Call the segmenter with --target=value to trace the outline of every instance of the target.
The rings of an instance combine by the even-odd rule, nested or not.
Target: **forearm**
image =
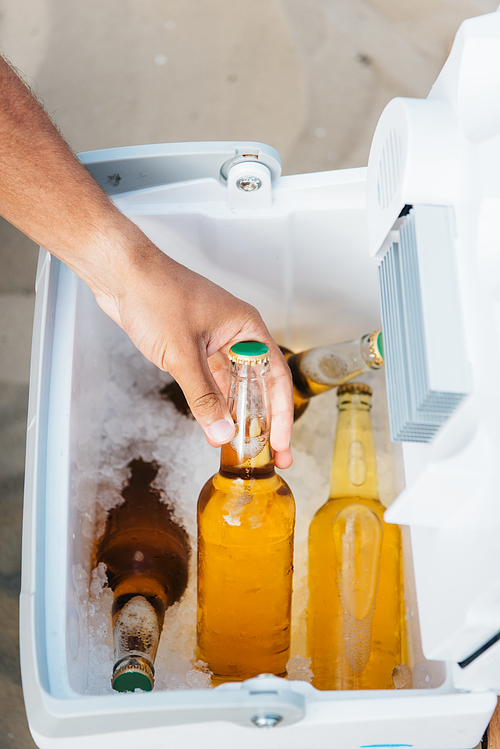
[[[209,281],[175,262],[161,251],[128,219],[116,208],[93,178],[78,161],[43,109],[6,62],[0,56],[0,214],[36,242],[58,257],[88,284],[102,309],[121,326],[144,355],[160,367],[169,371],[181,384],[192,410],[213,445],[231,439],[234,427],[228,415],[227,405],[218,385],[216,359],[238,340],[257,339],[269,346],[274,359],[272,395],[274,414],[272,440],[278,467],[286,467],[291,461],[288,446],[292,421],[291,379],[287,365],[256,310]]]
[[[103,265],[121,270],[129,247],[148,243],[143,234],[117,210],[88,172],[78,161],[47,115],[28,89],[4,60],[0,57],[0,214],[31,238],[58,257],[87,281],[93,290],[109,293],[100,278]],[[121,263],[117,263],[117,252],[121,257]]]

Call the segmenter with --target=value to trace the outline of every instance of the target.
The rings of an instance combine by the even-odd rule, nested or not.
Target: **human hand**
[[[105,312],[120,325],[143,354],[160,368],[172,374],[182,388],[193,414],[204,430],[208,443],[217,447],[229,441],[234,436],[234,425],[229,413],[226,399],[228,379],[227,355],[231,346],[242,340],[257,340],[269,346],[271,358],[269,385],[272,412],[271,445],[275,453],[275,463],[278,468],[288,468],[292,461],[289,444],[293,419],[292,385],[289,368],[256,309],[235,297],[220,287],[169,258],[151,243],[135,227],[133,249],[123,256],[130,262],[121,262],[119,275],[113,272],[112,293],[102,293],[103,274],[97,287],[93,288],[98,302]]]

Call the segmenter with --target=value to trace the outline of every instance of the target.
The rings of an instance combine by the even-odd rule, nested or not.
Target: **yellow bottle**
[[[378,369],[384,366],[384,360],[382,332],[377,330],[356,340],[319,347],[295,354],[288,349],[280,347],[291,370],[293,382],[294,414],[294,420],[298,419],[305,411],[309,403],[310,398],[327,391],[373,369]]]
[[[233,346],[230,352],[231,381],[229,399],[230,412],[235,422],[236,434],[230,443],[222,446],[220,471],[207,482],[201,492],[198,503],[198,657],[207,663],[214,675],[214,685],[227,681],[241,681],[265,672],[284,677],[289,657],[295,509],[293,496],[286,482],[275,473],[272,450],[269,441],[271,419],[265,378],[269,371],[268,347],[256,342],[243,342]]]
[[[398,526],[385,523],[383,519],[384,507],[378,498],[378,483],[373,433],[370,415],[372,390],[363,383],[341,385],[338,390],[339,413],[331,473],[331,489],[329,501],[314,515],[309,534],[309,599],[307,619],[308,650],[312,661],[313,685],[320,689],[394,689],[393,670],[402,664],[401,584],[400,565],[400,532]]]

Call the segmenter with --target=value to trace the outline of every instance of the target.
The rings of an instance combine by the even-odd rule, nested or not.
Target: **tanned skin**
[[[288,367],[256,309],[176,262],[161,251],[127,218],[116,208],[90,174],[80,163],[29,89],[5,60],[0,57],[0,214],[38,244],[57,257],[86,282],[100,306],[127,334],[140,351],[160,369],[170,372],[182,388],[193,414],[202,427],[210,444],[216,447],[232,438],[234,429],[221,388],[225,387],[228,349],[237,341],[257,339],[269,347],[272,359],[270,387],[273,418],[271,439],[277,467],[287,468],[292,462],[289,444],[293,419],[292,385]]]

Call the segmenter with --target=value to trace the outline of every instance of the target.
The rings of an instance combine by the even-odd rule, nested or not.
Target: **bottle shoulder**
[[[158,499],[146,502],[139,499],[135,502],[126,502],[110,510],[107,517],[104,532],[99,540],[98,546],[113,545],[117,543],[122,543],[121,538],[128,539],[132,533],[151,545],[155,543],[154,539],[161,537],[163,539],[161,543],[165,544],[165,539],[170,539],[172,544],[187,545],[187,531],[174,520],[170,506],[165,504]]]
[[[336,517],[341,510],[350,505],[362,505],[371,509],[378,514],[384,523],[383,518],[386,508],[382,503],[379,498],[375,497],[369,498],[354,496],[334,497],[328,499],[326,503],[319,508],[315,514],[312,523],[325,522]]]
[[[284,502],[293,501],[294,503],[293,494],[288,484],[280,475],[273,471],[270,475],[264,476],[245,478],[224,474],[219,471],[210,478],[205,484],[200,493],[200,500],[210,496],[220,495],[235,496],[245,493],[264,497],[269,494],[274,494]]]
[[[295,504],[293,495],[287,483],[276,473],[264,478],[250,479],[228,478],[219,472],[209,479],[201,491],[198,502],[198,516],[200,533],[214,535],[227,533],[238,534],[252,529],[254,535],[285,537],[293,533],[295,514]]]

